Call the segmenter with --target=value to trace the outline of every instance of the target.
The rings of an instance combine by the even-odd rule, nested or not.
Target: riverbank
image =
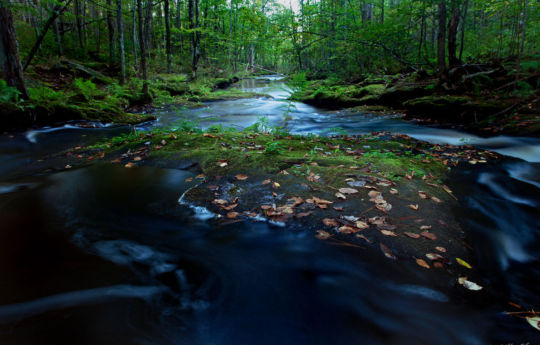
[[[336,109],[345,107],[368,111],[384,108],[403,112],[406,119],[428,124],[436,124],[448,127],[458,127],[464,130],[486,136],[490,136],[503,134],[521,136],[540,136],[540,107],[538,90],[540,73],[533,68],[517,81],[512,71],[501,64],[477,64],[463,66],[450,71],[451,81],[440,85],[437,77],[418,72],[407,74],[372,76],[350,81],[334,79],[312,79],[301,74],[291,79],[296,89],[290,99],[325,108]]]
[[[230,86],[240,80],[238,76],[221,75],[203,76],[194,81],[182,74],[154,74],[149,79],[150,102],[144,98],[141,92],[143,81],[135,77],[129,79],[125,84],[121,85],[108,74],[115,74],[104,64],[83,64],[65,59],[61,59],[50,66],[37,66],[26,74],[29,87],[30,100],[23,101],[14,88],[8,87],[4,83],[0,85],[0,116],[4,119],[0,125],[0,131],[19,130],[53,125],[73,120],[99,121],[103,123],[134,124],[156,119],[151,113],[157,107],[168,105],[176,105],[184,107],[198,107],[203,102],[208,101],[225,100],[263,96],[259,94],[243,92]]]

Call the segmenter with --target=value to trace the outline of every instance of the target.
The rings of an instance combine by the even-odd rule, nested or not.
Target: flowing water
[[[327,134],[333,132],[367,133],[382,130],[404,133],[431,142],[474,145],[495,150],[507,157],[495,164],[465,167],[454,173],[449,184],[464,206],[454,212],[469,232],[477,270],[498,290],[496,298],[466,294],[462,288],[439,289],[433,282],[433,272],[419,270],[414,264],[387,260],[381,255],[370,255],[356,248],[333,246],[313,238],[313,233],[278,228],[263,222],[243,222],[223,226],[178,200],[193,184],[184,181],[193,174],[187,171],[142,167],[131,169],[103,164],[55,173],[51,163],[35,164],[48,154],[132,130],[122,125],[90,129],[67,126],[0,136],[0,344],[295,344],[539,344],[538,333],[523,320],[504,315],[508,301],[525,301],[529,307],[540,307],[539,276],[540,139],[500,137],[486,139],[454,130],[416,126],[392,114],[381,116],[343,111],[327,111],[287,100],[289,88],[277,78],[241,81],[242,89],[268,94],[272,97],[214,102],[193,110],[168,108],[158,113],[159,121],[139,128],[174,125],[185,119],[196,120],[203,126],[219,124],[244,128],[266,116],[269,125],[283,126],[292,132]]]

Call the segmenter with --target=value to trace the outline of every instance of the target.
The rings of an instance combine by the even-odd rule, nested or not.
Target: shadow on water
[[[0,273],[4,278],[0,287],[0,344],[10,344],[309,344],[446,344],[533,343],[537,332],[521,320],[503,316],[506,300],[492,303],[472,298],[453,286],[451,276],[418,269],[414,263],[392,261],[364,249],[339,246],[314,239],[312,233],[275,227],[263,222],[247,222],[222,225],[218,219],[201,220],[192,208],[177,201],[196,182],[184,182],[191,172],[147,167],[132,169],[108,165],[95,166],[49,174],[3,179],[0,185]],[[473,143],[507,151],[528,161],[512,158],[481,168],[466,167],[454,174],[450,185],[465,206],[454,211],[469,231],[480,272],[500,290],[501,296],[522,300],[538,307],[538,206],[538,164],[525,146],[538,150],[538,140],[501,138]],[[377,118],[365,114],[331,113],[298,104],[286,126],[317,133],[336,124],[352,131],[392,130],[442,142],[457,139],[462,133],[415,126],[390,117]],[[26,162],[67,147],[118,134],[127,128],[67,129],[29,133],[25,136],[0,139],[4,177],[24,169]],[[222,115],[225,122],[250,125],[263,113],[282,120],[281,106],[288,103],[278,99],[251,99],[210,103],[211,114],[203,109],[189,111],[196,116]],[[282,88],[279,82],[254,82],[240,86],[249,89]]]

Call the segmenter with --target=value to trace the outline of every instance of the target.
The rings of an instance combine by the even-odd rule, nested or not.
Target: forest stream
[[[341,131],[351,134],[390,131],[433,143],[460,145],[464,143],[499,153],[504,158],[490,164],[463,166],[451,173],[448,184],[461,204],[452,215],[468,233],[475,268],[497,293],[497,298],[482,291],[472,292],[449,283],[446,289],[434,281],[434,270],[421,270],[409,262],[394,261],[351,246],[338,245],[316,239],[310,231],[294,231],[263,221],[236,222],[216,226],[202,210],[180,201],[191,185],[185,180],[195,175],[191,171],[144,166],[131,169],[104,163],[63,171],[48,171],[48,163],[34,164],[50,154],[131,131],[133,127],[116,125],[82,128],[73,124],[0,136],[0,274],[0,344],[145,344],[296,344],[539,344],[538,332],[523,319],[503,313],[511,308],[507,303],[518,300],[540,307],[539,266],[540,139],[503,136],[484,138],[456,130],[422,126],[403,120],[395,114],[377,115],[347,111],[330,111],[286,100],[291,90],[278,76],[255,79],[244,79],[236,87],[270,96],[266,97],[210,102],[193,109],[164,108],[156,112],[157,121],[138,125],[139,130],[172,126],[182,119],[196,120],[203,127],[217,124],[245,128],[265,116],[271,126],[283,126],[294,134],[314,133],[322,136]],[[435,280],[452,280],[439,274]]]

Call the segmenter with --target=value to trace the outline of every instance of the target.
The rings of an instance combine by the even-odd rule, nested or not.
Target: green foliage
[[[65,93],[60,91],[54,91],[53,89],[43,86],[32,88],[28,88],[30,99],[39,102],[48,102],[46,103],[55,102],[59,102],[61,103],[65,101],[66,97]]]
[[[284,153],[285,149],[280,141],[274,141],[270,142],[266,142],[265,149],[264,154],[271,155],[276,155],[276,154],[280,155]]]
[[[0,102],[9,102],[18,103],[20,94],[21,94],[15,87],[7,86],[7,83],[2,79],[0,79]]]

